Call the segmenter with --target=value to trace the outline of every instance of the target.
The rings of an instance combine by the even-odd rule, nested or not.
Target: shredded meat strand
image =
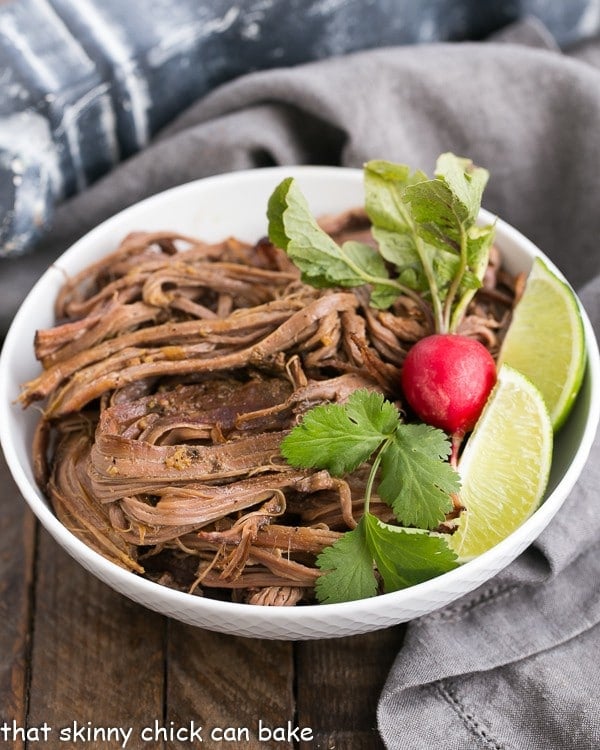
[[[19,398],[24,407],[42,400],[43,414],[33,440],[35,475],[62,523],[97,552],[134,573],[200,596],[218,596],[262,606],[293,606],[314,601],[314,585],[321,573],[315,558],[359,520],[369,467],[365,465],[345,479],[330,476],[326,471],[292,469],[280,455],[280,443],[308,409],[320,404],[344,402],[358,387],[380,391],[403,409],[397,389],[403,360],[413,343],[432,331],[431,314],[413,298],[401,296],[387,312],[370,308],[368,290],[316,289],[305,285],[285,254],[264,238],[252,246],[231,238],[211,244],[181,234],[166,232],[133,232],[109,255],[66,281],[55,302],[57,325],[37,332],[34,344],[42,369],[38,377],[25,384]],[[494,249],[483,286],[467,312],[460,332],[479,339],[495,354],[507,329],[512,303],[522,284],[502,271],[499,254]],[[372,243],[367,215],[360,209],[324,218],[320,224],[339,241],[351,239]],[[386,522],[395,522],[391,508],[375,496],[370,511]]]

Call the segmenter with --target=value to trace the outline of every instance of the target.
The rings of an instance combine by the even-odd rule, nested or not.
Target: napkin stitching
[[[494,738],[490,734],[487,728],[480,723],[472,712],[468,710],[463,702],[458,698],[453,681],[449,680],[440,680],[434,685],[441,696],[455,712],[459,717],[468,731],[475,735],[485,746],[491,750],[507,750],[505,744]]]
[[[522,590],[523,584],[512,584],[496,584],[485,589],[476,597],[465,602],[460,601],[456,604],[447,607],[434,613],[427,617],[428,621],[443,620],[452,621],[460,618],[465,614],[482,606],[491,602],[495,602],[510,596],[518,590]]]

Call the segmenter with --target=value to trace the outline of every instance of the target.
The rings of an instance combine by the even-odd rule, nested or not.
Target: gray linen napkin
[[[598,488],[600,484],[600,438],[597,434],[589,462],[569,498],[548,528],[521,557],[487,584],[449,606],[411,624],[380,698],[378,716],[380,732],[389,750],[432,748],[506,750],[597,750],[600,746],[600,521],[598,513]],[[600,330],[600,279],[596,278],[581,291],[581,298],[591,316],[597,335]]]
[[[518,560],[487,584],[444,609],[411,623],[383,691],[378,705],[378,727],[388,750],[432,748],[506,750],[597,750],[600,746],[600,519],[597,510],[600,481],[600,435],[596,437],[587,466],[561,511],[542,535]],[[566,130],[558,107],[560,83],[554,89],[548,76],[533,77],[540,86],[537,104],[545,114],[541,123],[536,119],[530,124],[544,140],[551,132],[562,144],[555,156],[577,183],[579,152],[586,137]],[[581,252],[579,225],[571,223],[566,203],[573,199],[558,184],[548,206],[549,214],[561,205],[561,220],[570,226],[571,240],[566,242],[564,255],[550,250],[573,281],[583,282],[590,271],[578,276],[574,270],[588,252],[593,265],[600,257],[598,249]],[[587,70],[584,80],[567,88],[579,103],[570,114],[576,119],[600,98],[600,73]],[[579,292],[598,337],[600,330],[600,278],[596,275]],[[596,212],[598,181],[578,194],[592,217]],[[527,116],[540,116],[538,106],[512,113],[517,129],[528,128]],[[598,64],[598,43],[573,51],[579,59]],[[534,43],[534,24],[513,38]],[[521,152],[522,168],[536,170],[528,155]],[[538,163],[538,178],[545,179],[546,170]],[[598,146],[594,144],[595,161],[598,165]],[[586,78],[591,72],[596,82]],[[598,266],[590,265],[592,275]],[[525,65],[522,74],[530,75]]]
[[[582,297],[599,327],[600,213],[597,208],[600,183],[600,72],[591,63],[576,61],[551,50],[496,43],[467,43],[384,49],[287,69],[251,74],[215,91],[190,109],[147,149],[58,211],[54,231],[35,257],[48,260],[89,227],[121,208],[166,187],[217,172],[271,164],[328,163],[358,166],[371,157],[397,160],[431,171],[438,153],[447,150],[469,156],[492,172],[484,204],[529,236],[553,258],[577,287],[589,282]],[[483,588],[442,611],[412,623],[379,702],[379,728],[388,748],[478,748],[515,750],[600,748],[600,648],[600,515],[595,508],[600,445],[595,444],[594,457],[566,505],[542,537],[510,567]]]

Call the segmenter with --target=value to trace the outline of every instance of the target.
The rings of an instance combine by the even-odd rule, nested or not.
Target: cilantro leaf
[[[374,574],[373,557],[366,542],[365,529],[365,523],[362,518],[357,527],[351,531],[347,532],[331,546],[324,549],[317,559],[317,567],[326,572],[317,579],[315,586],[316,595],[320,603],[335,603],[355,600],[372,597],[377,594],[377,581]]]
[[[360,389],[350,395],[346,404],[331,404],[314,407],[305,414],[302,421],[282,440],[281,453],[291,465],[298,467],[327,469],[334,477],[352,472],[379,450],[378,457],[373,464],[372,470],[374,475],[381,457],[381,478],[378,490],[379,496],[392,507],[398,519],[405,524],[427,529],[437,526],[452,507],[451,494],[459,490],[460,482],[458,474],[446,460],[451,448],[448,438],[441,430],[422,424],[402,424],[396,407],[379,393]]]
[[[351,394],[346,404],[331,404],[314,407],[304,415],[302,422],[293,429],[281,443],[281,453],[291,465],[307,468],[325,468],[336,477],[352,471],[369,458],[376,449],[394,432],[399,421],[397,409],[379,393],[360,389]]]
[[[400,424],[396,430],[395,437],[384,449],[381,462],[382,478],[378,488],[379,496],[392,507],[396,516],[404,525],[427,529],[435,528],[452,508],[451,494],[459,491],[460,483],[459,475],[445,459],[449,455],[451,447],[446,435],[442,431],[424,424]]]
[[[417,529],[405,529],[384,523],[375,516],[367,512],[363,516],[355,529],[347,532],[331,546],[324,549],[317,559],[317,565],[323,572],[316,582],[315,587],[317,599],[322,603],[336,603],[367,598],[377,595],[378,589],[374,565],[382,578],[384,591],[388,593],[420,583],[450,570],[458,566],[457,556],[449,547],[444,536]]]
[[[399,423],[399,413],[395,406],[384,398],[383,394],[365,389],[358,389],[349,396],[345,407],[349,418],[357,424],[367,425],[379,432],[383,439],[393,433]]]
[[[431,534],[422,530],[404,529],[384,523],[371,514],[365,514],[361,522],[364,526],[364,534],[369,552],[373,557],[384,583],[384,589],[387,593],[420,583],[455,568],[458,564],[456,555],[449,547],[442,535]]]

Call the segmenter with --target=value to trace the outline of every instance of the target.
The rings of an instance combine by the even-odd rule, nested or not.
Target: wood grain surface
[[[16,488],[0,454],[0,731],[5,721],[10,730],[6,743],[0,732],[0,748],[130,748],[212,748],[326,750],[379,750],[382,746],[376,727],[376,705],[380,690],[403,637],[403,626],[367,635],[296,643],[234,637],[192,627],[151,612],[111,590],[71,559],[43,529],[39,529]],[[45,742],[42,726],[50,728]],[[276,740],[265,739],[274,729]]]
[[[0,453],[0,540],[0,721],[16,722],[18,726],[24,726],[27,713],[27,694],[29,674],[29,652],[32,621],[32,586],[35,549],[35,526],[32,515],[26,508],[9,476],[3,457]],[[24,746],[24,742],[16,741],[13,747],[18,750]]]

